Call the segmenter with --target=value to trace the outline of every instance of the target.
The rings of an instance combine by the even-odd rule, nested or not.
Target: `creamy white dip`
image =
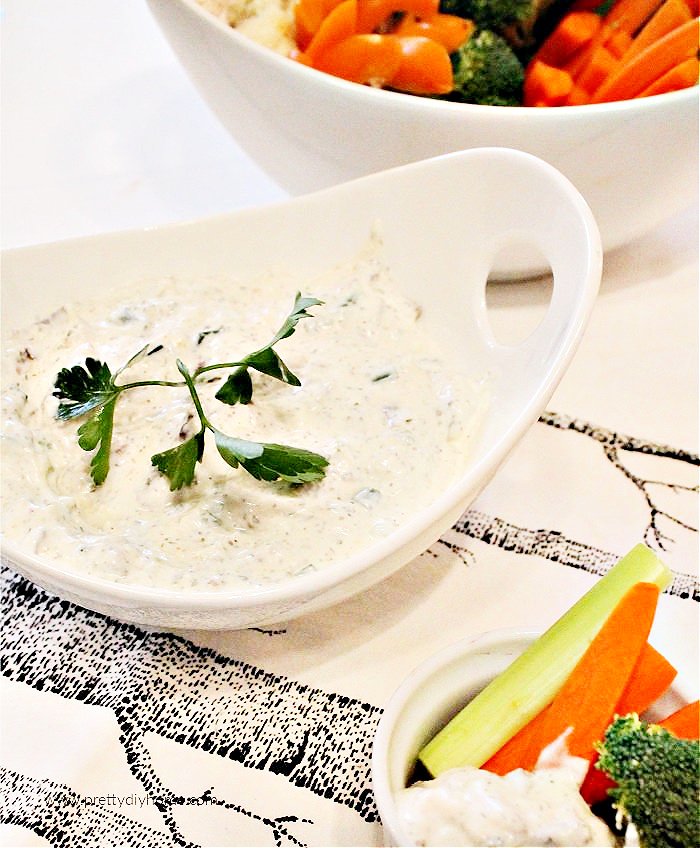
[[[456,364],[424,330],[417,306],[397,294],[375,245],[355,262],[303,283],[284,272],[253,281],[157,280],[92,301],[67,305],[43,321],[7,338],[3,361],[3,528],[6,536],[23,547],[75,571],[130,584],[200,590],[262,585],[322,568],[386,536],[442,492],[462,469],[484,408],[484,391],[458,374]],[[117,403],[110,473],[105,483],[96,489],[89,475],[90,455],[77,447],[76,432],[81,421],[57,422],[53,385],[58,371],[94,357],[108,363],[114,372],[145,344],[163,347],[123,373],[119,383],[150,379],[181,380],[174,361],[179,357],[191,370],[203,364],[232,361],[266,344],[291,310],[297,288],[324,300],[276,350],[303,384],[298,389],[252,371],[255,390],[252,405],[228,407],[213,398],[227,372],[210,372],[220,380],[199,385],[205,411],[216,427],[231,436],[295,446],[323,454],[330,462],[325,480],[300,487],[259,481],[225,464],[208,434],[203,463],[196,468],[196,485],[173,492],[151,463],[151,456],[181,443],[199,428],[186,388],[147,387],[126,391]]]
[[[588,768],[588,761],[566,755],[564,739],[555,742],[543,752],[534,772],[518,769],[502,776],[475,767],[462,767],[449,770],[432,780],[419,782],[397,794],[397,810],[404,831],[417,846],[565,846],[569,848],[580,846],[615,846],[614,836],[604,822],[593,814],[578,790]]]

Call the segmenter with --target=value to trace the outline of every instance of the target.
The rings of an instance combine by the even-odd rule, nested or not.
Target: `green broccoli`
[[[608,728],[602,742],[597,745],[599,756],[597,765],[618,785],[608,791],[615,807],[636,826],[643,848],[686,848],[700,844],[700,744],[695,740],[680,739],[657,725],[642,722],[635,713],[622,717],[617,717]]]
[[[534,15],[538,4],[536,0],[441,0],[440,7],[441,12],[460,16],[472,20],[480,28],[498,30],[513,24],[527,20]]]
[[[505,40],[490,30],[482,30],[474,34],[456,51],[451,56],[454,79],[454,90],[448,95],[449,99],[469,103],[500,106],[516,106],[521,104],[524,73],[522,64]]]

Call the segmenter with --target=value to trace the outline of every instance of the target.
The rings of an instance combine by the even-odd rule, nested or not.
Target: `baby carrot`
[[[639,93],[636,97],[646,97],[678,90],[696,85],[698,83],[700,66],[697,59],[691,58],[680,63],[657,79],[657,80]]]
[[[622,61],[626,63],[669,32],[691,19],[690,11],[683,0],[666,0],[643,27],[632,41],[627,51],[623,54]]]
[[[572,90],[573,84],[571,77],[566,71],[548,64],[541,60],[535,59],[528,64],[524,79],[523,94],[523,102],[525,106],[556,106],[563,105]]]
[[[633,98],[674,67],[687,59],[696,57],[700,33],[700,21],[695,19],[688,21],[670,32],[649,46],[631,60],[624,64],[608,77],[596,91],[591,99],[592,103],[605,102]]]
[[[589,43],[601,25],[601,17],[593,12],[577,11],[565,15],[537,51],[535,58],[553,66],[560,67],[585,45]]]

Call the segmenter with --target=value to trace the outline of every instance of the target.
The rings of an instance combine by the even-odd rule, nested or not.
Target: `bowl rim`
[[[355,83],[305,65],[237,31],[234,27],[205,7],[197,0],[146,0],[151,6],[157,2],[178,3],[200,18],[202,22],[212,26],[224,34],[237,46],[280,68],[285,68],[302,80],[316,81],[321,87],[333,92],[377,98],[377,104],[385,103],[403,111],[412,111],[418,108],[425,108],[429,113],[440,112],[458,114],[467,109],[465,114],[474,113],[482,116],[500,114],[507,123],[523,121],[523,115],[528,115],[527,120],[547,123],[560,120],[562,115],[576,116],[589,115],[603,116],[619,112],[629,117],[639,111],[651,111],[671,105],[697,99],[700,93],[698,85],[671,92],[645,97],[594,104],[570,105],[553,108],[537,108],[521,106],[497,106],[462,103],[427,97]]]
[[[404,521],[388,535],[351,555],[332,562],[332,567],[320,567],[314,572],[287,577],[268,585],[235,589],[197,591],[121,583],[69,570],[60,563],[22,550],[20,546],[3,536],[0,546],[0,554],[7,563],[51,583],[58,582],[63,589],[83,598],[108,598],[110,602],[162,610],[197,612],[220,611],[235,608],[245,611],[272,604],[291,607],[324,594],[396,554],[454,510],[456,503],[464,500],[481,480],[488,480],[509,451],[535,419],[544,402],[561,378],[573,356],[596,297],[602,262],[599,233],[589,207],[570,181],[551,165],[531,154],[508,148],[473,148],[398,166],[304,195],[289,198],[266,206],[249,208],[187,221],[94,235],[6,250],[1,256],[30,256],[43,251],[162,233],[168,236],[215,222],[240,227],[240,220],[271,207],[302,205],[338,192],[344,193],[354,185],[380,183],[391,178],[391,174],[422,169],[434,162],[446,160],[471,160],[494,155],[529,162],[549,175],[578,211],[589,248],[589,264],[581,283],[582,289],[577,326],[569,332],[569,342],[547,372],[540,375],[538,387],[493,444],[478,457],[471,456],[458,476],[430,503]]]

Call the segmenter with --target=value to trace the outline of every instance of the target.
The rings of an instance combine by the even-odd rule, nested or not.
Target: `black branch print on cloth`
[[[112,710],[120,730],[120,739],[130,771],[160,815],[162,831],[139,824],[118,812],[91,809],[80,795],[64,785],[8,771],[0,773],[2,803],[0,821],[28,828],[60,848],[69,845],[194,846],[181,831],[176,820],[178,808],[203,802],[236,812],[266,827],[275,846],[302,846],[294,827],[307,821],[292,814],[274,818],[219,798],[209,789],[197,796],[180,796],[167,787],[155,768],[145,740],[148,733],[257,769],[283,776],[288,782],[353,810],[367,822],[377,821],[377,813],[370,783],[371,744],[382,709],[356,699],[314,688],[205,648],[174,634],[149,632],[58,599],[3,566],[1,573],[3,619],[0,637],[3,676],[38,690]],[[518,554],[530,555],[602,576],[619,557],[551,530],[519,527],[499,518],[470,509],[439,542],[465,559],[475,557],[460,540],[468,538]],[[540,420],[549,426],[578,433],[600,442],[608,459],[645,494],[651,512],[649,537],[663,547],[655,520],[662,512],[650,499],[649,488],[654,483],[632,476],[618,459],[621,452],[636,451],[697,465],[699,459],[692,454],[626,437],[571,418],[546,412]],[[681,599],[700,600],[697,578],[677,572],[666,592]],[[285,630],[260,630],[264,636],[283,639]]]
[[[698,493],[698,485],[690,486],[658,480],[646,479],[632,472],[624,463],[622,458],[625,452],[643,454],[670,459],[696,466],[700,464],[698,455],[666,445],[646,441],[633,437],[617,433],[581,420],[551,412],[544,412],[540,418],[541,423],[559,429],[572,431],[585,435],[601,444],[605,456],[643,495],[650,513],[650,517],[645,534],[646,543],[663,551],[672,539],[660,529],[659,522],[661,518],[688,531],[697,532],[698,528],[689,524],[667,510],[661,508],[654,499],[653,489],[667,489],[677,493],[681,491]]]
[[[149,732],[250,767],[282,775],[291,783],[353,809],[369,823],[378,817],[370,785],[370,745],[382,710],[358,700],[304,685],[194,644],[178,635],[144,631],[54,597],[3,567],[2,671],[6,677],[34,688],[113,710],[117,719],[130,770],[153,799],[178,845],[190,844],[178,833],[172,808],[190,802],[168,791],[154,772],[143,737]],[[274,832],[275,844],[300,844],[291,836],[288,825],[295,817],[275,821],[254,815]],[[227,807],[223,801],[210,801]]]
[[[124,848],[129,845],[141,848],[165,848],[174,844],[168,834],[143,825],[122,814],[91,803],[68,787],[51,781],[27,777],[5,768],[0,768],[0,805],[3,823],[22,827],[32,831],[46,840],[54,848],[70,848],[96,846],[103,848]]]

